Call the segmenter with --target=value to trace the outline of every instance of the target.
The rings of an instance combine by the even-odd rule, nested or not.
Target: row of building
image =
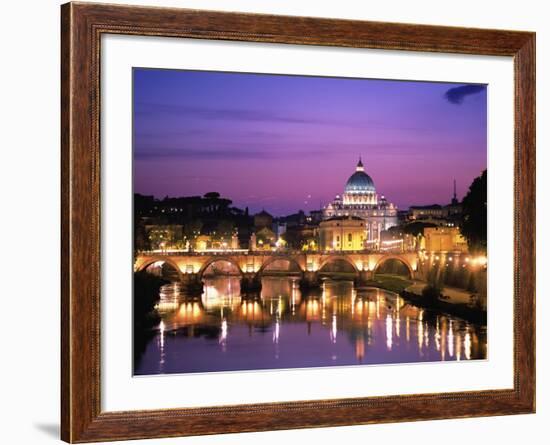
[[[456,197],[456,182],[452,200],[449,205],[414,206],[405,212],[399,212],[397,207],[383,196],[378,195],[372,178],[366,173],[360,158],[355,170],[346,182],[343,195],[339,195],[321,210],[312,212],[307,216],[302,212],[289,218],[274,218],[264,210],[255,216],[254,223],[262,242],[258,245],[258,234],[253,238],[251,245],[252,249],[280,247],[285,244],[281,240],[289,240],[302,239],[301,247],[307,249],[319,249],[325,251],[394,250],[426,250],[467,251],[467,243],[460,233],[457,224],[461,216],[461,206]],[[396,229],[419,221],[425,226],[421,232],[415,235]]]
[[[342,195],[338,195],[322,209],[307,213],[300,211],[295,214],[275,218],[264,210],[254,215],[248,215],[248,209],[241,210],[231,207],[231,201],[214,192],[201,197],[165,199],[161,208],[149,206],[150,215],[161,213],[171,221],[195,221],[200,218],[200,227],[189,224],[158,224],[158,220],[144,212],[142,216],[152,249],[168,249],[173,248],[198,251],[247,249],[252,250],[295,249],[333,251],[390,250],[466,251],[468,247],[457,226],[462,210],[456,195],[456,183],[453,197],[449,205],[413,206],[403,213],[383,196],[378,195],[373,180],[365,171],[361,158],[347,181]],[[420,223],[422,228],[412,233],[405,228],[409,225]]]

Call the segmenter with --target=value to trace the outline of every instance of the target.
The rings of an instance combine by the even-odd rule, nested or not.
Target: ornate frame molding
[[[523,32],[281,16],[69,2],[61,7],[61,125],[62,169],[61,318],[62,331],[61,352],[61,437],[68,442],[84,442],[330,426],[527,413],[535,412],[535,33]],[[515,134],[514,371],[514,388],[509,390],[480,391],[240,405],[219,407],[120,412],[102,412],[100,406],[100,167],[100,62],[102,34],[120,34],[368,48],[508,56],[514,57],[515,77]]]

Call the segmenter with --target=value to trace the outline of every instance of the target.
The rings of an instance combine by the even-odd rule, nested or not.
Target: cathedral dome
[[[351,175],[346,184],[345,189],[345,193],[357,194],[370,193],[375,193],[375,188],[374,183],[370,176],[364,172],[364,168],[361,159],[360,159],[357,165],[355,174]]]

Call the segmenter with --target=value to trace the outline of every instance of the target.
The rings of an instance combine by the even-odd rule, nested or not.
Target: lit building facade
[[[437,227],[433,228],[424,228],[424,247],[426,251],[451,251],[468,252],[468,244],[465,238],[461,234],[457,227]]]
[[[174,224],[170,225],[158,225],[154,224],[152,225],[146,225],[145,227],[151,250],[169,250],[181,248],[183,243],[183,226]]]
[[[326,220],[337,217],[353,217],[363,219],[364,239],[364,248],[374,248],[378,247],[380,240],[380,232],[398,224],[397,207],[387,201],[383,195],[379,197],[376,191],[374,183],[370,176],[365,172],[363,163],[360,159],[356,167],[356,171],[351,175],[346,184],[343,195],[337,195],[335,199],[323,209],[323,218]]]
[[[350,251],[356,251],[365,249],[366,231],[365,227],[366,223],[362,218],[351,216],[336,216],[322,221],[319,226],[319,237],[321,250]]]

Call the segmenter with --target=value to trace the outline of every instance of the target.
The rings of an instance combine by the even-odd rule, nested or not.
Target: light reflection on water
[[[482,359],[486,357],[486,328],[470,324],[460,319],[433,313],[410,304],[396,294],[375,288],[359,291],[353,288],[352,282],[327,280],[319,291],[302,295],[294,278],[265,277],[262,281],[262,289],[259,294],[244,296],[240,294],[239,279],[234,277],[206,278],[203,295],[192,298],[184,294],[178,284],[162,286],[158,308],[162,319],[155,335],[148,343],[142,356],[136,360],[135,375],[153,374],[328,366],[341,365],[373,364]]]

